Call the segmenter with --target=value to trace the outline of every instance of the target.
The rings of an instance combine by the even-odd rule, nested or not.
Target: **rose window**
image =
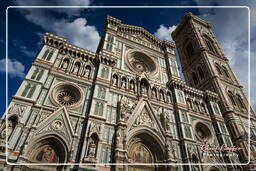
[[[152,76],[156,74],[158,69],[157,65],[153,59],[144,53],[137,51],[132,51],[128,53],[127,52],[126,59],[126,63],[129,68],[133,71],[139,74],[145,73],[146,74],[150,76]]]
[[[75,106],[81,103],[82,97],[82,92],[79,87],[73,84],[69,83],[59,83],[61,84],[57,84],[53,90],[52,94],[52,98],[54,102],[62,106],[71,107]]]
[[[60,95],[59,93],[57,97],[58,102],[62,104],[63,105],[69,106],[75,103],[77,100],[75,97],[74,93],[73,93],[70,91],[65,90],[61,92],[60,91]]]
[[[194,130],[195,128],[196,135],[199,140],[204,142],[211,141],[212,137],[211,131],[210,130],[208,126],[203,123],[199,122],[195,125]]]

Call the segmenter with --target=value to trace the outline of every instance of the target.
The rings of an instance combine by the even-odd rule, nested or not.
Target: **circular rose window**
[[[194,129],[196,133],[197,138],[201,141],[206,142],[208,142],[212,140],[212,135],[211,131],[208,126],[201,122],[197,122],[199,123],[196,123]]]
[[[145,54],[145,53],[138,51],[128,51],[128,53],[126,55],[126,63],[129,68],[133,71],[138,73],[139,74],[140,74],[144,73],[150,76],[152,76],[156,74],[158,69],[157,65],[152,58]]]
[[[77,85],[69,83],[58,83],[54,88],[52,92],[51,97],[54,103],[59,105],[68,107],[72,107],[76,106],[80,104],[82,99],[82,92],[80,88]]]

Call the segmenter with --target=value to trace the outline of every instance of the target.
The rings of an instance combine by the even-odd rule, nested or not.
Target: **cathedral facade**
[[[96,53],[71,45],[64,38],[48,33],[44,37],[44,44],[17,92],[13,97],[9,106],[0,123],[0,168],[8,170],[63,170],[120,171],[225,171],[229,170],[244,171],[250,170],[255,162],[255,130],[256,122],[254,112],[251,108],[239,82],[234,74],[213,33],[210,24],[188,12],[171,35],[175,42],[161,41],[142,27],[124,24],[118,19],[108,16],[106,21],[104,34],[101,39]],[[178,51],[185,81],[180,78],[176,59],[175,48]],[[251,125],[247,125],[250,113]]]

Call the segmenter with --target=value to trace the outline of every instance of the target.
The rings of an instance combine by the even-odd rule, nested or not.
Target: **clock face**
[[[133,71],[139,74],[145,73],[146,74],[149,76],[155,76],[157,72],[158,67],[154,60],[146,54],[142,52],[138,51],[131,51],[127,53],[126,58],[126,63],[129,68]]]

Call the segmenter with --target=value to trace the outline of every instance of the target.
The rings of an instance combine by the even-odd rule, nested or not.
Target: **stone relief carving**
[[[136,106],[136,103],[130,99],[125,96],[124,95],[121,99],[120,108],[120,120],[123,121],[127,121],[129,116],[131,115]]]
[[[175,149],[171,143],[172,142],[167,140],[166,143],[166,148],[169,158],[175,159],[173,158],[177,157],[175,155]]]
[[[96,146],[94,142],[92,141],[89,146],[88,153],[88,157],[90,157],[94,158],[96,153]]]
[[[163,119],[163,123],[161,124],[163,124],[163,128],[164,128],[166,132],[170,132],[170,125],[171,119],[170,118],[170,114],[168,110],[164,110],[163,114],[162,112],[163,117],[162,115]]]
[[[16,115],[20,117],[22,116],[27,107],[27,106],[19,104],[14,104],[13,106],[9,108],[8,113],[10,115]]]
[[[133,127],[135,127],[141,125],[149,126],[151,128],[156,129],[156,125],[155,124],[152,120],[148,113],[147,113],[145,110],[142,114],[137,117],[133,125]]]
[[[90,135],[89,136],[94,133],[98,133],[96,134],[100,135],[101,129],[101,125],[98,123],[91,122],[90,129]]]

